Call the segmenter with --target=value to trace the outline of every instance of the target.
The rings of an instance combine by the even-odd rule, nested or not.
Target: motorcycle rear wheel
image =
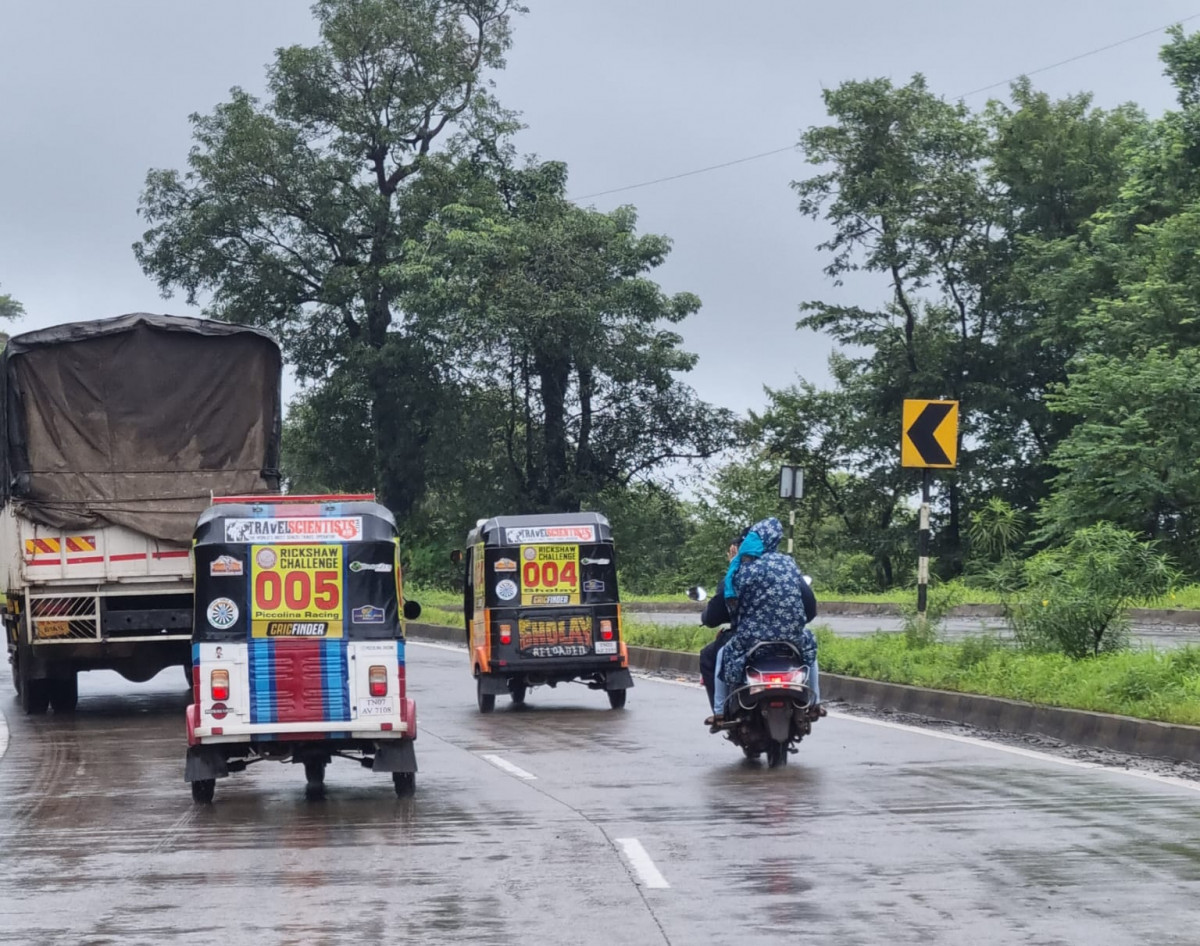
[[[780,742],[772,741],[768,743],[766,751],[768,766],[772,768],[786,765],[789,752],[787,742]]]

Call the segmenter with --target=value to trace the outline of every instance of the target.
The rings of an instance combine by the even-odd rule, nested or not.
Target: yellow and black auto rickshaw
[[[465,627],[480,712],[492,712],[497,695],[509,694],[514,704],[523,704],[529,687],[578,680],[607,693],[612,709],[622,708],[633,684],[622,634],[615,554],[609,521],[597,513],[500,516],[481,521],[466,539],[464,594]]]

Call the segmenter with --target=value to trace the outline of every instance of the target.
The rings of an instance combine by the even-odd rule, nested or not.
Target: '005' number
[[[555,561],[546,561],[542,562],[532,561],[524,564],[523,575],[525,587],[530,588],[552,588],[561,585],[574,586],[577,582],[576,563],[569,561],[561,565]]]
[[[257,602],[263,611],[276,611],[282,606],[291,611],[303,611],[312,606],[321,611],[332,611],[338,608],[340,601],[337,571],[320,571],[312,573],[300,571],[282,573],[274,571],[263,571],[258,574],[255,589]]]

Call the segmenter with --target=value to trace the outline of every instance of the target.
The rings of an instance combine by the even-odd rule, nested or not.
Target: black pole
[[[929,578],[930,503],[931,474],[929,468],[924,468],[922,479],[922,503],[920,508],[918,553],[919,557],[918,582],[918,597],[917,612],[924,619],[927,605],[927,590]]]

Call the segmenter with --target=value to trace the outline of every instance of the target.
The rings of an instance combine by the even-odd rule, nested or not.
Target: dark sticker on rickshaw
[[[584,656],[590,651],[593,633],[593,623],[590,615],[580,615],[568,618],[547,620],[533,619],[522,619],[518,621],[519,647],[521,652],[534,656]],[[550,653],[566,648],[560,653]]]
[[[583,582],[583,591],[587,593],[599,593],[604,591],[606,586],[604,581],[592,579]]]
[[[385,621],[385,611],[381,608],[369,605],[365,605],[361,607],[352,609],[351,614],[352,623],[359,624],[383,624]]]
[[[270,638],[277,637],[296,637],[323,638],[327,636],[329,626],[327,622],[282,622],[272,621],[266,623],[266,636]]]

